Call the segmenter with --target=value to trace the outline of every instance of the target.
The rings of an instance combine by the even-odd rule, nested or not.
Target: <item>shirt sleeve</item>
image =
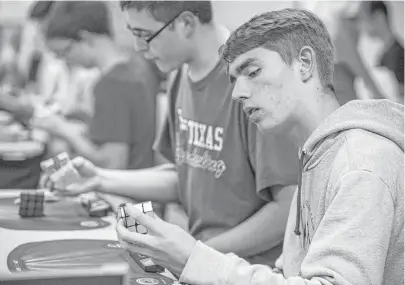
[[[160,132],[157,137],[154,144],[154,150],[158,152],[164,156],[168,160],[173,163],[175,163],[175,145],[176,141],[175,134],[175,108],[177,96],[178,91],[182,73],[181,69],[171,74],[168,84],[168,111],[164,122]]]
[[[89,127],[89,135],[90,139],[98,143],[117,142],[130,144],[132,139],[130,131],[131,127],[131,111],[133,107],[130,100],[128,100],[129,96],[136,96],[135,92],[144,92],[141,84],[122,81],[111,79],[104,79],[104,81],[97,85],[94,91],[94,114]]]
[[[169,116],[167,115],[164,122],[160,132],[157,137],[154,144],[153,149],[161,154],[168,160],[173,163],[174,163],[174,155],[173,140],[171,134],[170,128]]]
[[[243,113],[244,117],[242,121],[245,125],[247,138],[248,151],[249,157],[252,167],[255,172],[256,182],[256,191],[261,198],[268,201],[272,200],[270,188],[277,185],[284,186],[297,184],[298,178],[298,147],[296,146],[282,134],[265,133],[259,130],[257,126],[248,120],[247,116]]]
[[[337,284],[377,285],[383,283],[384,270],[394,218],[394,203],[390,192],[386,184],[374,174],[366,171],[354,171],[343,176],[333,191],[334,195],[316,232],[302,264],[300,276],[293,276],[286,278],[281,274],[275,273],[271,268],[261,265],[250,265],[234,255],[225,255],[199,242],[195,246],[180,277],[180,282],[199,285],[229,284],[236,285],[241,284],[263,285],[267,284],[280,285],[314,285]]]

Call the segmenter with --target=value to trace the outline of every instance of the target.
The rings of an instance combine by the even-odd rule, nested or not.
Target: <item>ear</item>
[[[298,60],[301,66],[300,67],[300,71],[301,79],[303,82],[307,82],[313,75],[314,70],[315,72],[316,59],[315,52],[312,48],[308,46],[304,46],[300,51],[298,55]]]
[[[91,44],[93,41],[93,36],[90,32],[82,30],[79,33],[80,40],[89,44]]]
[[[184,11],[179,17],[179,24],[181,25],[181,29],[182,29],[185,36],[185,37],[189,37],[193,34],[196,27],[198,23],[198,20],[196,16],[192,13],[188,11]]]

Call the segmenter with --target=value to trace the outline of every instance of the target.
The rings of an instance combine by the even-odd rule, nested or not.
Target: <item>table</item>
[[[94,226],[94,222],[98,219],[83,218],[89,222],[93,221],[93,225],[86,229],[77,229],[73,230],[68,227],[64,230],[50,230],[46,228],[23,230],[17,230],[9,228],[0,227],[0,281],[2,276],[9,276],[14,271],[16,272],[21,271],[20,265],[13,266],[14,257],[24,252],[30,256],[26,261],[30,262],[31,270],[45,270],[51,266],[62,266],[69,269],[78,268],[79,264],[81,268],[96,260],[107,260],[111,262],[117,261],[113,251],[119,250],[115,228],[116,220],[114,216],[108,216],[99,219],[102,225]],[[0,190],[0,200],[9,199],[13,199],[19,196],[20,190]],[[167,271],[161,274],[165,278],[175,279],[171,273]],[[129,260],[129,264],[132,269],[141,270],[135,263]],[[53,251],[50,258],[45,251]],[[103,250],[98,249],[94,250],[98,246],[103,246]],[[68,260],[67,264],[63,264],[63,259]],[[19,205],[15,205],[17,212]],[[0,218],[4,217],[4,213]],[[39,222],[41,218],[37,218]]]

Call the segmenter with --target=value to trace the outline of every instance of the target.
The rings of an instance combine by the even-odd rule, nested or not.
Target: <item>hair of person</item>
[[[29,18],[33,20],[38,20],[40,21],[44,19],[49,13],[54,3],[54,1],[38,1],[33,4],[32,5],[29,14]]]
[[[364,3],[368,6],[368,13],[369,11],[370,15],[373,15],[379,12],[384,14],[383,15],[386,17],[387,21],[389,20],[389,10],[385,2],[383,1],[369,1]]]
[[[231,35],[225,44],[220,50],[220,54],[222,59],[229,64],[234,61],[237,57],[251,50],[261,47],[277,52],[285,63],[290,66],[301,50],[305,46],[310,46],[315,52],[317,67],[317,72],[324,90],[334,92],[333,81],[334,63],[334,58],[333,47],[330,35],[322,21],[313,13],[303,9],[286,8],[286,9],[269,12],[258,15],[236,29]]]
[[[84,31],[95,34],[102,35],[106,35],[112,38],[110,11],[106,2],[100,1],[62,1],[56,3],[47,20],[47,27],[45,32],[46,38],[50,39],[53,38],[64,38],[76,40],[81,40],[80,32]]]
[[[162,22],[166,22],[170,20],[177,15],[184,11],[188,11],[194,14],[199,20],[203,24],[207,24],[212,22],[213,16],[213,12],[212,5],[211,1],[126,1],[120,0],[120,5],[122,10],[136,9],[137,11],[141,11],[145,10],[149,12],[156,20]]]

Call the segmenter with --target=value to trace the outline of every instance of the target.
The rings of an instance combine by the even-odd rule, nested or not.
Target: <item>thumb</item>
[[[95,174],[92,172],[96,171],[93,169],[95,168],[93,164],[91,162],[84,158],[79,156],[73,159],[72,162],[73,165],[79,173],[81,175],[87,177],[92,176]]]
[[[78,170],[84,167],[85,167],[86,163],[86,161],[83,157],[79,156],[71,160],[71,161],[75,168],[79,169]]]
[[[95,191],[98,189],[99,185],[98,181],[95,179],[89,179],[81,183],[79,183],[71,184],[66,187],[65,195],[70,196],[76,196],[80,194],[90,192]]]
[[[137,222],[146,228],[150,231],[154,232],[158,232],[160,227],[159,226],[161,223],[161,219],[157,217],[158,216],[153,213],[153,214],[155,218],[153,218],[148,215],[143,213],[136,205],[132,204],[127,204],[125,208],[129,216],[131,217]]]

